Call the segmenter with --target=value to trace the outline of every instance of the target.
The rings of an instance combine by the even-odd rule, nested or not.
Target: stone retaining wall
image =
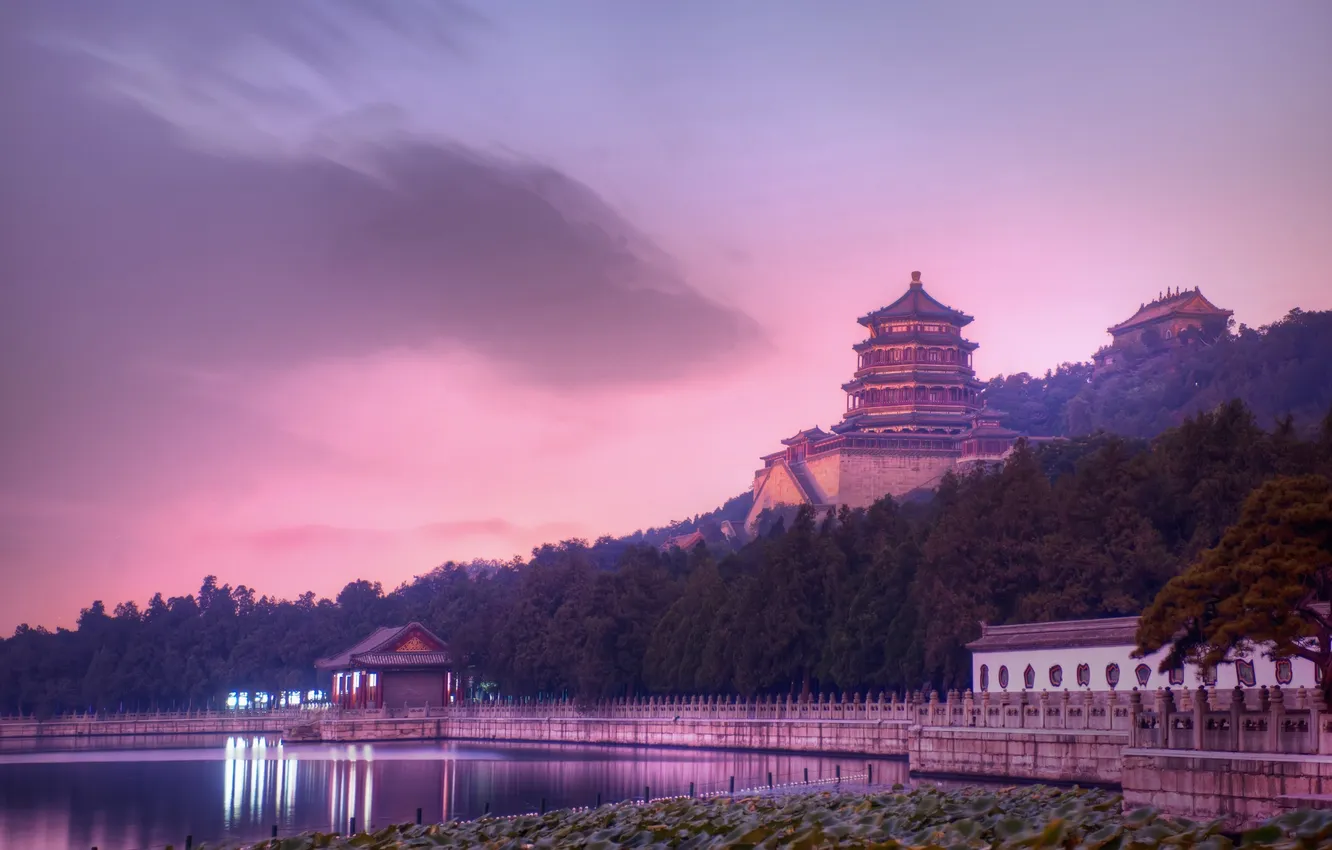
[[[1121,754],[1128,742],[1127,732],[1093,731],[924,727],[911,727],[909,738],[909,760],[912,773],[924,775],[985,778],[1003,778],[1116,786],[1121,780]]]
[[[280,733],[291,723],[291,718],[276,714],[261,714],[249,715],[237,714],[192,718],[151,718],[117,719],[105,718],[63,719],[43,721],[31,720],[8,720],[0,724],[0,739],[64,738],[81,737],[210,734],[247,734]]]
[[[1123,753],[1122,787],[1127,808],[1149,805],[1164,809],[1173,815],[1199,820],[1225,819],[1230,828],[1243,829],[1290,808],[1324,806],[1332,801],[1332,757],[1320,755],[1235,753],[1128,748]]]
[[[323,720],[319,725],[319,739],[325,741],[377,741],[419,739],[467,739],[472,740],[658,746],[861,754],[902,757],[906,755],[906,722],[807,721],[795,720],[680,720],[658,719],[632,720],[595,718],[506,719],[450,717],[440,718],[376,720]]]

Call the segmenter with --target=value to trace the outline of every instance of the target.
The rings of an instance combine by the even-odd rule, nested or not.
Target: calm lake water
[[[275,736],[185,736],[45,742],[9,742],[0,748],[0,848],[97,848],[104,850],[181,847],[187,834],[200,841],[267,838],[276,824],[281,835],[308,830],[344,830],[353,816],[359,828],[414,820],[419,806],[426,822],[479,817],[487,809],[501,815],[538,810],[543,798],[550,809],[594,804],[598,794],[607,802],[642,796],[647,785],[653,797],[687,793],[692,781],[700,793],[726,790],[733,775],[738,789],[765,785],[770,770],[776,783],[801,781],[807,768],[811,779],[864,771],[866,758],[700,750],[443,742],[372,744],[281,744]],[[905,761],[873,761],[876,785],[907,781]]]

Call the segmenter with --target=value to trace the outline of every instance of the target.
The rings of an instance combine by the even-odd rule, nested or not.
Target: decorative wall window
[[[998,674],[998,679],[999,685],[1002,689],[1006,690],[1009,684],[1009,673],[1006,665],[1001,665]]]
[[[1237,677],[1240,684],[1246,687],[1254,687],[1256,680],[1254,666],[1251,660],[1244,659],[1236,660],[1236,667]]]
[[[1083,663],[1077,665],[1076,672],[1077,683],[1079,687],[1089,688],[1091,684],[1091,676],[1090,665]]]
[[[1201,678],[1205,686],[1214,687],[1217,683],[1217,671],[1215,666],[1204,666],[1201,670]]]
[[[989,683],[989,670],[988,665],[982,664],[979,670],[979,687],[982,692],[988,691]]]
[[[1029,690],[1034,689],[1035,685],[1036,674],[1033,666],[1029,664],[1026,667],[1023,674],[1024,688]]]
[[[1290,685],[1293,679],[1293,671],[1291,659],[1278,659],[1275,664],[1276,678],[1279,685]]]
[[[1146,687],[1151,677],[1152,671],[1150,666],[1144,663],[1140,663],[1135,668],[1135,675],[1140,687]]]
[[[1120,669],[1118,663],[1109,663],[1106,668],[1106,679],[1108,686],[1112,689],[1116,688],[1120,680]]]
[[[1048,675],[1051,686],[1057,688],[1061,687],[1062,683],[1062,670],[1061,666],[1056,664],[1049,668]]]
[[[1170,685],[1175,686],[1181,686],[1184,684],[1185,674],[1183,667],[1177,667],[1171,669],[1168,674],[1168,680]]]

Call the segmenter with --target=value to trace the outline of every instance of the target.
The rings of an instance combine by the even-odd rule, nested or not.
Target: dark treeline
[[[1332,311],[1308,312],[1295,309],[1278,322],[1256,329],[1241,325],[1233,332],[1221,326],[1186,335],[1187,345],[1176,348],[1150,338],[1122,352],[1121,366],[1093,376],[1092,363],[1065,364],[1041,377],[1023,373],[993,378],[983,391],[986,403],[1005,414],[1005,425],[1032,436],[1082,435],[1102,431],[1148,439],[1191,416],[1234,398],[1243,399],[1260,423],[1268,426],[1289,413],[1301,431],[1312,431],[1332,402]]]
[[[540,547],[526,563],[446,565],[389,593],[364,580],[347,585],[335,600],[278,601],[207,579],[197,595],[152,600],[143,611],[128,602],[109,612],[98,602],[83,611],[75,631],[24,628],[0,644],[0,711],[203,705],[231,689],[266,690],[316,687],[313,660],[347,645],[380,625],[420,620],[450,642],[458,658],[505,695],[565,694],[587,698],[646,693],[733,693],[966,687],[970,673],[964,644],[978,634],[978,624],[1135,614],[1200,551],[1216,543],[1250,491],[1272,475],[1332,471],[1332,415],[1308,438],[1288,419],[1265,431],[1242,403],[1232,402],[1197,416],[1147,442],[1100,434],[1031,448],[1022,443],[1003,468],[947,478],[932,501],[900,505],[886,499],[869,508],[820,519],[807,509],[771,517],[757,540],[719,557],[702,546],[689,553],[604,538],[591,545],[576,540]]]

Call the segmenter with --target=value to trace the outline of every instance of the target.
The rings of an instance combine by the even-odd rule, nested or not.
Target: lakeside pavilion
[[[406,708],[450,704],[459,697],[461,681],[455,670],[452,655],[447,644],[420,623],[413,622],[400,627],[382,627],[344,651],[315,661],[316,670],[332,674],[330,698],[335,706],[350,709]]]

